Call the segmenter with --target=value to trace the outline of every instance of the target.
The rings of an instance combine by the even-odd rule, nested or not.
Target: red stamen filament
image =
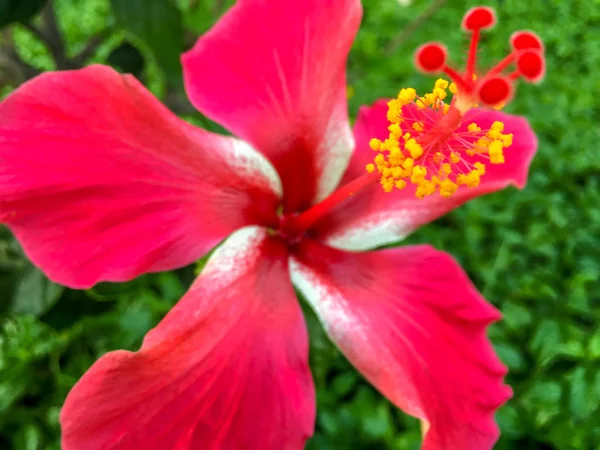
[[[513,80],[517,80],[521,75],[520,71],[517,69],[508,75],[509,79]]]
[[[480,30],[476,28],[472,33],[468,57],[466,70],[465,75],[466,80],[472,80],[473,75],[476,63],[477,50],[478,42],[480,35]]]
[[[492,68],[488,71],[487,75],[495,75],[499,74],[514,62],[516,58],[516,52],[512,52]]]
[[[463,78],[459,72],[447,66],[444,65],[443,72],[450,77],[453,82],[461,89],[465,92],[470,92],[472,89],[471,83],[467,80],[463,79]]]
[[[373,173],[367,173],[357,178],[338,189],[322,201],[314,205],[297,216],[289,219],[288,229],[294,233],[299,234],[305,231],[327,214],[335,207],[350,197],[371,185],[378,183],[380,178],[379,173],[375,172]]]

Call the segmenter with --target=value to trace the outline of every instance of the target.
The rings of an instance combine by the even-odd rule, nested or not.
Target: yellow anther
[[[502,141],[498,140],[494,140],[489,146],[488,150],[490,158],[490,162],[493,164],[500,164],[504,163],[503,146]]]
[[[403,172],[404,172],[402,168],[400,167],[395,167],[391,169],[391,174],[393,178],[398,179],[402,178]]]
[[[403,106],[413,102],[417,95],[416,90],[412,88],[405,88],[400,91],[398,95],[397,99],[400,103]]]
[[[408,132],[406,132],[403,136],[403,140],[406,141],[407,141],[411,138],[411,134]]]
[[[414,184],[419,184],[423,182],[427,173],[427,169],[423,166],[417,165],[412,168],[411,182]]]
[[[440,175],[443,177],[445,177],[452,173],[452,168],[450,164],[448,163],[444,163],[440,171]]]
[[[451,152],[450,155],[450,159],[451,163],[455,164],[459,162],[461,160],[460,156],[456,153],[455,152]]]
[[[492,130],[502,132],[504,131],[504,123],[500,121],[495,121],[490,128]]]
[[[392,123],[388,128],[391,134],[389,135],[392,136],[397,140],[402,134],[402,131],[400,125],[396,123]]]
[[[468,131],[471,132],[477,132],[481,131],[481,128],[476,124],[474,123],[472,123],[468,125]]]
[[[423,123],[421,122],[414,122],[412,126],[413,129],[419,132],[422,132],[424,129]]]
[[[456,94],[458,91],[457,85],[454,83],[450,83],[449,88],[448,86],[449,91],[453,94]]]
[[[480,176],[476,169],[472,171],[467,174],[467,183],[466,183],[468,187],[473,188],[478,186],[480,182]]]
[[[415,195],[421,199],[425,197],[426,196],[431,195],[435,192],[437,187],[435,183],[428,181],[423,181],[422,183],[418,185]]]
[[[449,86],[449,82],[446,80],[442,78],[439,78],[435,83],[435,88],[438,89],[446,90]]]
[[[397,180],[395,183],[395,187],[400,190],[404,189],[405,188],[407,184],[406,181],[402,180]]]
[[[443,109],[443,114],[447,114],[448,110],[449,112],[450,106],[449,104],[448,104],[444,104]]]
[[[394,139],[394,137],[388,137],[383,143],[382,147],[380,148],[383,150],[392,151],[399,148],[399,144],[397,139]]]
[[[366,165],[366,169],[368,173],[373,173],[375,169],[375,165],[371,163]]]
[[[479,174],[481,176],[485,174],[485,166],[483,163],[479,162],[476,162],[475,161],[474,166]]]
[[[512,145],[513,139],[513,134],[503,134],[501,137],[504,147],[508,147]]]
[[[477,140],[474,145],[475,149],[473,150],[482,150],[490,146],[491,140],[485,138],[481,138]]]
[[[447,94],[445,90],[436,88],[437,89],[434,89],[433,94],[437,100],[444,100],[447,96]]]
[[[447,198],[454,194],[458,188],[458,185],[450,180],[451,179],[446,179],[442,181],[441,182],[439,187],[440,195],[443,197]]]
[[[389,177],[390,178],[382,178],[381,183],[383,188],[385,192],[391,192],[393,189],[395,185],[395,181],[393,178]]]
[[[412,158],[408,158],[402,163],[402,167],[407,170],[410,170],[412,174],[412,169],[414,165],[414,161]]]
[[[416,101],[417,108],[421,110],[427,108],[427,105],[421,100],[423,99],[420,99]]]
[[[491,139],[500,139],[502,135],[502,133],[504,129],[504,124],[501,122],[495,121],[492,125],[490,129],[485,135]]]
[[[370,140],[369,145],[371,149],[375,151],[379,151],[381,147],[382,142],[378,139],[374,138]]]
[[[430,106],[434,104],[436,100],[436,96],[432,93],[428,93],[423,97],[421,99],[426,106]]]
[[[480,176],[477,170],[473,170],[466,174],[460,174],[457,178],[457,182],[459,185],[463,184],[469,187],[469,188],[473,188],[478,186],[480,182]]]
[[[406,150],[410,152],[411,158],[416,159],[423,155],[423,150],[422,148],[417,142],[414,138],[412,138],[407,141],[406,140],[405,146]]]
[[[385,157],[384,155],[380,153],[375,157],[374,161],[377,165],[381,165],[385,163]]]
[[[392,100],[387,103],[388,107],[387,118],[390,123],[400,123],[402,116],[402,105],[396,100]]]

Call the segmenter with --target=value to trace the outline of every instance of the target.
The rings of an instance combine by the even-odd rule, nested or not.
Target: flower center
[[[531,82],[539,82],[543,76],[545,66],[542,41],[533,33],[528,31],[515,32],[511,38],[512,52],[489,71],[480,76],[476,74],[477,49],[481,31],[493,27],[496,21],[494,10],[487,7],[475,7],[468,11],[463,19],[462,28],[472,34],[466,67],[462,73],[447,64],[447,49],[440,43],[427,43],[418,48],[414,58],[417,67],[426,73],[444,73],[451,78],[452,84],[442,78],[436,81],[433,91],[420,98],[413,88],[401,89],[397,98],[388,102],[389,137],[383,141],[374,138],[370,143],[371,148],[378,153],[373,163],[366,166],[367,172],[374,173],[377,169],[384,192],[390,192],[396,188],[401,190],[406,188],[409,182],[416,185],[415,195],[420,198],[437,193],[444,197],[449,197],[457,191],[460,185],[473,188],[479,185],[481,176],[485,174],[485,163],[504,164],[504,149],[512,144],[513,134],[504,134],[504,123],[495,121],[489,129],[483,129],[475,122],[463,124],[467,112],[478,104],[500,110],[513,96],[513,82],[520,77]],[[513,64],[517,68],[508,75],[501,73]],[[452,101],[447,101],[448,91],[453,94]]]
[[[504,163],[504,149],[512,144],[512,134],[504,134],[504,123],[495,121],[489,129],[484,130],[474,122],[465,127],[463,123],[464,113],[456,105],[457,101],[453,100],[451,104],[443,103],[449,93],[457,93],[457,87],[442,79],[438,79],[432,92],[418,98],[415,90],[411,88],[401,90],[397,98],[388,102],[389,137],[383,141],[373,138],[370,143],[371,148],[378,153],[373,163],[366,166],[367,172],[380,174],[380,181],[384,191],[390,192],[395,188],[402,190],[410,183],[417,185],[415,195],[420,198],[437,193],[444,197],[449,197],[462,185],[473,188],[479,185],[481,176],[485,174],[485,163],[498,164]]]

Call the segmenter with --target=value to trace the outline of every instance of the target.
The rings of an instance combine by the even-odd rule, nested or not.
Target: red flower
[[[29,256],[51,279],[75,288],[86,288],[100,281],[125,281],[143,273],[174,269],[193,262],[233,232],[215,252],[190,290],[156,328],[148,333],[139,352],[116,351],[106,354],[92,366],[70,393],[61,414],[64,450],[137,449],[267,450],[300,449],[313,431],[315,412],[314,388],[308,365],[307,330],[291,283],[303,293],[344,355],[394,404],[423,421],[425,450],[478,450],[491,448],[499,435],[492,414],[511,394],[502,381],[505,371],[486,336],[486,327],[501,315],[482,298],[453,258],[426,245],[355,253],[395,241],[472,198],[513,184],[522,187],[538,143],[526,120],[494,111],[471,109],[448,134],[454,136],[475,120],[482,129],[499,120],[514,138],[503,165],[491,166],[476,187],[464,182],[447,198],[431,194],[420,201],[409,188],[387,194],[378,184],[380,173],[365,174],[365,165],[373,160],[369,140],[388,136],[387,106],[380,102],[361,109],[354,132],[355,147],[347,118],[345,61],[361,18],[360,0],[241,0],[183,58],[186,86],[192,102],[200,111],[244,140],[212,134],[189,125],[170,113],[134,79],[99,65],[78,71],[44,74],[20,87],[0,105],[0,220],[11,228]]]

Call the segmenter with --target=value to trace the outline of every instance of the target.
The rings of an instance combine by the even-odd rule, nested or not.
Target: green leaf
[[[515,346],[505,343],[498,343],[495,347],[501,360],[506,364],[511,372],[523,372],[526,368],[526,364],[523,356]]]
[[[183,29],[181,13],[177,7],[168,0],[111,0],[114,12],[121,25],[130,31],[147,45],[170,81],[175,84],[180,83],[181,75],[180,54],[183,48]]]
[[[145,63],[144,59],[139,50],[128,42],[125,42],[111,52],[107,59],[108,64],[121,70],[122,72],[131,74],[139,79],[143,71]]]
[[[588,348],[589,354],[592,359],[600,359],[600,328],[598,328],[590,340]]]
[[[31,314],[35,316],[39,316],[43,314],[54,305],[64,291],[64,287],[56,284],[47,279],[44,274],[32,265],[28,265],[23,271],[16,287],[12,300],[10,311],[16,314]]]
[[[551,363],[559,352],[561,339],[559,325],[555,320],[546,319],[540,322],[532,339],[529,344],[530,350],[537,355],[540,366],[544,367]]]
[[[600,398],[594,390],[592,386],[595,371],[586,372],[585,367],[578,367],[568,376],[570,383],[570,410],[573,417],[584,420],[589,418],[592,413],[600,408]]]
[[[23,22],[28,20],[43,8],[47,0],[0,0],[0,28],[14,22]]]

